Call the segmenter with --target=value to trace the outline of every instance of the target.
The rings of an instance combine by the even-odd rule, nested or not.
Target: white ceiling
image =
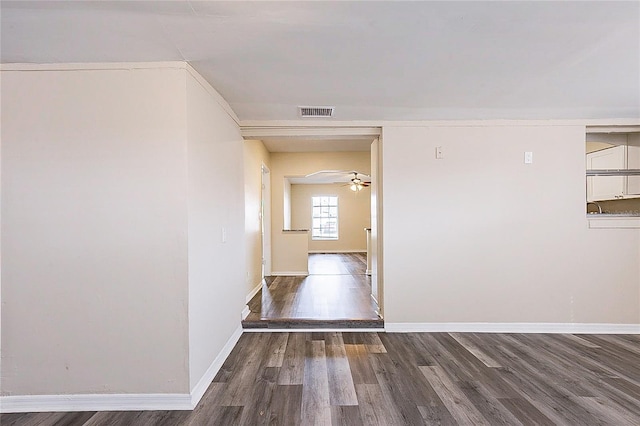
[[[1,1],[0,59],[4,63],[28,62],[35,63],[155,61],[187,60],[225,97],[241,120],[297,120],[298,105],[336,106],[335,120],[491,119],[496,118],[640,118],[640,2],[263,2],[135,1],[59,2]]]

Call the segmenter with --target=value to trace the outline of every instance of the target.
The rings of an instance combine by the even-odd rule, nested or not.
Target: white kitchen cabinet
[[[587,179],[587,201],[611,200],[629,198],[636,198],[640,197],[640,176],[589,176]],[[636,146],[631,146],[621,145],[587,154],[587,170],[604,170],[637,169],[640,164],[640,147]]]

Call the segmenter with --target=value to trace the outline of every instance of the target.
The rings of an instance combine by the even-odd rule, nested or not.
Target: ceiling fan
[[[355,171],[353,172],[354,176],[351,180],[351,182],[347,184],[350,188],[352,191],[356,192],[360,191],[366,187],[370,186],[370,183],[364,181],[358,177],[358,172]]]
[[[370,176],[357,171],[339,170],[324,170],[315,172],[305,176],[306,178],[313,177],[318,177],[318,175],[334,175],[335,177],[333,181],[335,183],[344,183],[344,186],[349,186],[352,191],[356,192],[360,191],[366,187],[370,186],[370,182],[365,181],[363,178],[370,178]]]

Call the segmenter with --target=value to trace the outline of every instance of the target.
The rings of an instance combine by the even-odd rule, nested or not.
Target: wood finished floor
[[[370,278],[366,273],[366,253],[347,253],[345,254],[309,254],[309,275],[305,277],[267,277],[261,289],[248,304],[251,313],[243,322],[243,328],[382,328],[384,324],[377,314],[377,307],[371,298],[371,285]]]
[[[363,333],[244,333],[194,411],[163,411],[5,414],[0,416],[2,426],[54,425],[59,426],[101,425],[164,426],[199,425],[438,425],[640,425],[640,336],[508,334],[409,333],[405,334]]]

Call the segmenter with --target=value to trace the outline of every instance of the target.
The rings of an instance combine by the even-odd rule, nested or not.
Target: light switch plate
[[[442,159],[443,157],[443,153],[442,146],[437,146],[435,150],[435,155],[436,159]]]
[[[527,164],[532,164],[533,162],[533,152],[530,152],[528,151],[524,153],[524,163]]]

